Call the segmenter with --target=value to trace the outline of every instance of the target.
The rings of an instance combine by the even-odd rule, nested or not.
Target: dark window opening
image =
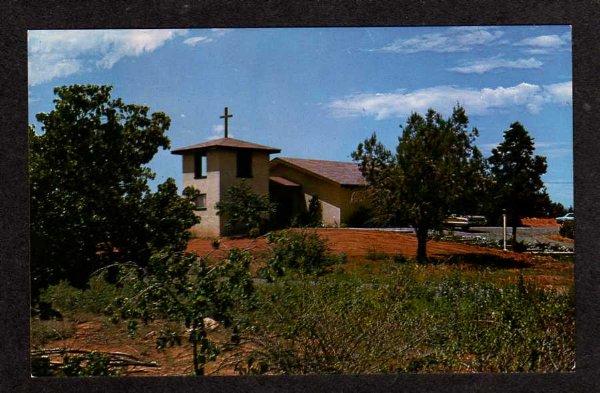
[[[206,178],[207,174],[206,172],[207,168],[207,157],[205,153],[196,153],[194,156],[194,178],[198,179],[205,178]]]
[[[252,151],[237,151],[237,178],[252,178]]]
[[[195,206],[196,210],[206,210],[206,194],[200,194],[196,197],[195,197],[193,201]]]

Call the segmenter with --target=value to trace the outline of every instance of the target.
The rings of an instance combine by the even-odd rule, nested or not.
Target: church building
[[[266,195],[277,204],[276,222],[283,225],[289,224],[294,217],[306,210],[312,196],[317,195],[321,203],[323,214],[323,224],[327,226],[339,226],[346,223],[359,206],[357,192],[364,188],[366,183],[356,163],[298,158],[278,157],[271,160],[270,155],[280,153],[280,149],[228,137],[228,118],[231,117],[226,108],[224,116],[225,122],[225,137],[175,149],[172,154],[182,155],[183,187],[192,186],[202,192],[196,202],[197,209],[196,213],[202,221],[191,229],[195,236],[210,237],[224,235],[225,221],[217,214],[216,205],[224,196],[228,188],[242,181],[246,181],[256,193]]]

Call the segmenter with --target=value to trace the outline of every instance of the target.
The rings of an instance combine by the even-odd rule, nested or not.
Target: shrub
[[[574,239],[574,235],[575,223],[571,221],[566,221],[561,224],[561,225],[559,229],[559,234],[564,237],[571,238],[569,239]]]
[[[318,196],[319,195],[313,194],[310,199],[308,208],[305,216],[304,221],[305,226],[312,227],[320,227],[323,225],[322,216],[322,206]]]
[[[98,314],[105,312],[105,310],[114,300],[118,296],[122,295],[122,290],[118,288],[113,284],[107,282],[104,275],[97,275],[92,277],[89,281],[87,289],[79,289],[72,286],[65,281],[61,281],[56,285],[52,285],[45,289],[40,294],[40,300],[51,304],[52,308],[63,314],[72,314],[78,312],[84,312]]]
[[[345,261],[345,257],[336,258],[330,255],[328,251],[328,244],[316,232],[309,230],[304,229],[300,230],[286,230],[270,233],[267,237],[267,241],[270,247],[270,255],[267,261],[267,267],[262,270],[261,274],[264,278],[271,279],[282,276],[289,271],[295,271],[306,274],[314,273],[318,274],[323,272],[325,267],[337,262]]]
[[[268,196],[257,194],[246,181],[242,182],[227,189],[224,198],[216,204],[217,215],[225,217],[225,230],[230,234],[241,234],[256,237],[265,229],[270,218],[275,212],[275,205],[269,201]]]
[[[121,270],[121,282],[134,296],[116,297],[110,308],[113,314],[112,322],[127,321],[128,332],[135,336],[138,324],[156,320],[167,320],[184,325],[188,331],[187,337],[192,353],[192,360],[194,375],[204,375],[206,362],[214,361],[224,348],[230,345],[239,343],[237,331],[244,322],[236,317],[243,315],[243,309],[252,307],[254,287],[248,270],[253,258],[249,251],[232,248],[221,261],[208,261],[190,253],[174,253],[169,250],[160,251],[152,255],[147,271],[141,271],[133,266],[124,266]],[[232,327],[231,343],[221,344],[208,336],[206,318],[210,318],[227,328]],[[156,347],[161,348],[171,345],[180,345],[182,340],[178,331],[170,328],[161,330],[157,338]]]

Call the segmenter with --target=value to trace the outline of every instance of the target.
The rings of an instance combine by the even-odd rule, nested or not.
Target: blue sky
[[[464,105],[472,123],[481,131],[477,143],[486,156],[502,138],[502,132],[514,121],[521,121],[536,140],[536,153],[547,156],[549,167],[544,179],[552,199],[568,206],[573,204],[572,165],[571,31],[569,26],[508,26],[500,27],[303,28],[299,29],[90,30],[84,31],[29,31],[29,121],[35,124],[35,114],[52,109],[53,86],[77,83],[109,84],[114,86],[113,94],[131,103],[147,104],[154,111],[165,111],[173,121],[168,134],[174,148],[222,136],[222,121],[219,117],[227,105],[234,116],[230,121],[230,136],[281,148],[284,156],[348,161],[357,144],[375,131],[389,148],[395,147],[400,128],[411,111],[424,112],[429,106],[448,115],[456,101]],[[181,185],[181,158],[161,150],[149,165],[157,174],[157,183],[173,176]]]

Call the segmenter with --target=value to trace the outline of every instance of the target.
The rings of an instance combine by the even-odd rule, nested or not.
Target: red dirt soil
[[[362,259],[370,253],[374,252],[395,255],[400,254],[407,257],[412,257],[416,256],[417,242],[416,237],[412,234],[387,231],[367,230],[335,228],[320,228],[316,230],[319,235],[326,239],[332,252],[337,253],[345,253],[349,259]],[[247,249],[256,254],[264,253],[267,249],[267,244],[264,236],[256,239],[238,238],[222,238],[219,249],[213,249],[211,240],[198,238],[190,240],[187,250],[202,256],[210,255],[218,258],[224,256],[229,249],[236,248]],[[445,242],[430,240],[427,245],[428,256],[437,257],[465,254],[489,254],[521,261],[527,261],[531,258],[528,255],[503,251],[494,249],[452,242]]]
[[[521,223],[525,226],[531,227],[548,228],[558,228],[561,226],[556,222],[555,218],[539,218],[532,217],[528,218],[523,218]]]

